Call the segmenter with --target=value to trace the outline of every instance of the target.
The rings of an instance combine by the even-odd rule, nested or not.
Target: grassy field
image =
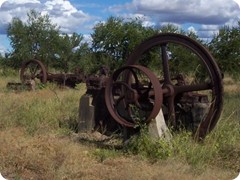
[[[7,81],[18,81],[17,77],[6,77],[0,76],[0,171],[5,178],[10,179],[105,179],[196,179],[233,179],[240,171],[240,83],[235,82],[230,78],[224,78],[225,89],[224,106],[222,115],[218,125],[211,134],[208,135],[204,142],[198,143],[193,141],[190,135],[186,132],[175,134],[170,142],[159,141],[157,142],[152,142],[146,137],[142,137],[139,142],[134,144],[129,148],[118,149],[113,146],[101,146],[101,142],[95,143],[79,141],[79,134],[75,133],[78,116],[79,101],[80,97],[85,91],[85,85],[81,84],[75,89],[60,89],[55,85],[49,84],[44,88],[34,91],[13,91],[6,88]],[[132,147],[138,144],[138,149]]]

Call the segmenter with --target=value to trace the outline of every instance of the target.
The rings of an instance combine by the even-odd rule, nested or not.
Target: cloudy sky
[[[48,13],[52,21],[60,26],[62,32],[70,33],[75,32],[82,34],[87,37],[92,31],[92,27],[97,23],[101,21],[103,22],[110,16],[120,16],[126,18],[138,17],[144,21],[144,26],[158,26],[169,23],[174,24],[186,30],[191,30],[197,32],[200,37],[205,38],[211,38],[213,34],[218,32],[219,27],[224,26],[222,25],[236,26],[238,21],[240,21],[240,6],[239,0],[173,0],[169,1],[163,0],[0,0],[0,51],[10,51],[11,47],[8,39],[6,35],[6,29],[8,25],[13,17],[18,17],[25,22],[27,13],[30,9],[34,9],[44,14]]]

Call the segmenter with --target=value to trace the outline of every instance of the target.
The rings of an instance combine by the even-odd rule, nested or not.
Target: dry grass
[[[70,130],[66,123],[72,120],[76,120],[78,113],[79,98],[85,91],[84,86],[80,85],[78,90],[74,90],[66,89],[62,90],[53,85],[48,85],[47,88],[33,92],[11,92],[5,88],[6,82],[11,79],[0,78],[0,172],[8,179],[82,179],[86,180],[91,179],[97,180],[104,179],[157,179],[205,179],[232,179],[236,177],[239,166],[239,153],[240,143],[236,144],[239,139],[239,128],[235,128],[239,119],[239,110],[235,109],[239,106],[233,101],[225,101],[225,105],[223,117],[224,119],[216,129],[218,133],[214,133],[209,137],[214,140],[207,140],[208,144],[203,146],[189,143],[187,144],[188,139],[179,141],[180,149],[183,153],[174,155],[164,160],[153,161],[124,153],[122,151],[101,149],[99,154],[99,148],[94,144],[87,144],[77,140],[79,135]],[[207,161],[203,162],[205,168],[195,168],[190,162],[206,158],[203,153],[210,152],[215,145],[217,149],[217,155],[213,162]],[[233,91],[237,98],[236,92],[239,92],[239,85],[233,81],[225,81],[225,91],[230,95]],[[100,160],[95,151],[101,156],[101,151],[107,156]],[[220,137],[225,135],[227,138]],[[198,154],[195,159],[193,157]],[[188,158],[192,158],[189,162]]]
[[[112,158],[108,158],[100,163],[92,154],[96,147],[88,145],[84,145],[78,142],[73,141],[73,139],[68,137],[60,137],[56,134],[38,135],[33,137],[26,135],[24,130],[20,128],[10,128],[0,132],[0,143],[2,145],[0,152],[0,168],[3,175],[9,179],[90,179],[97,179],[101,180],[106,179],[144,179],[180,179],[210,179],[229,179],[234,176],[232,172],[210,168],[203,173],[196,172],[188,165],[176,159],[171,159],[164,161],[160,161],[156,163],[152,163],[146,160],[133,156],[125,156],[121,154]]]
[[[231,77],[225,77],[223,81],[224,85],[224,91],[228,93],[239,93],[240,91],[240,82],[238,81],[239,82],[234,81]]]

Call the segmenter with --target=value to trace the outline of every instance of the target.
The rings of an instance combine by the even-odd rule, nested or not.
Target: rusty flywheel
[[[159,82],[157,78],[150,70],[145,67],[138,65],[129,65],[121,68],[114,72],[114,73],[107,85],[105,93],[106,104],[109,111],[112,116],[116,121],[125,126],[130,127],[134,127],[139,123],[140,117],[145,117],[144,121],[147,123],[151,121],[151,119],[156,117],[161,107],[162,101],[162,90]]]
[[[147,124],[157,114],[161,107],[165,113],[165,120],[169,126],[177,130],[181,123],[179,112],[187,111],[183,106],[191,104],[193,106],[197,104],[196,102],[202,102],[203,96],[207,101],[209,106],[208,110],[198,124],[194,134],[200,138],[204,138],[215,126],[221,114],[223,101],[223,89],[221,73],[214,59],[207,49],[203,47],[200,43],[186,36],[173,33],[161,33],[146,40],[136,47],[134,51],[129,57],[125,66],[114,72],[108,83],[105,93],[105,100],[109,111],[113,118],[119,123],[128,127],[134,127],[136,124],[136,114],[141,116]],[[191,99],[184,100],[186,93]],[[197,119],[198,113],[196,113],[194,118]],[[146,77],[143,77],[139,74],[145,74]],[[147,63],[148,68],[144,67]],[[191,71],[187,71],[190,67]],[[157,74],[157,78],[153,73]],[[135,64],[141,64],[142,66]]]
[[[46,83],[47,81],[47,71],[45,67],[42,62],[38,60],[33,59],[25,62],[24,62],[21,68],[20,73],[20,79],[22,82],[23,83],[27,81],[28,80],[37,80],[37,79],[42,83]]]

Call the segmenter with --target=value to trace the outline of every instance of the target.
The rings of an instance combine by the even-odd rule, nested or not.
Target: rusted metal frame
[[[84,82],[85,80],[85,76],[82,74],[55,74],[47,72],[46,68],[45,67],[41,61],[34,59],[24,62],[20,70],[20,78],[23,84],[26,79],[27,78],[31,78],[32,80],[36,78],[38,79],[44,84],[48,81],[57,82],[65,85],[66,82],[68,82],[68,86],[75,86],[76,83]],[[30,73],[30,77],[26,77],[26,74],[29,69]],[[33,68],[30,67],[33,66]]]
[[[216,63],[211,55],[207,49],[194,40],[188,37],[179,34],[167,33],[163,33],[148,39],[139,45],[135,50],[130,56],[126,64],[129,65],[136,64],[142,54],[152,47],[159,45],[166,46],[167,43],[174,43],[179,44],[188,48],[192,50],[196,54],[198,55],[203,62],[211,78],[211,84],[194,85],[186,86],[179,88],[165,82],[165,78],[163,85],[168,88],[163,89],[163,92],[169,95],[172,94],[172,97],[176,96],[177,93],[188,91],[196,91],[208,89],[212,90],[212,94],[213,98],[212,102],[207,118],[200,124],[199,129],[196,135],[201,138],[204,138],[206,134],[214,128],[221,113],[223,97],[222,99],[223,90],[222,83],[222,78],[221,73]],[[165,76],[168,82],[169,80],[166,74],[167,70],[165,70]],[[169,101],[171,105],[174,98],[171,98]],[[166,57],[166,51],[164,55]],[[165,85],[168,84],[168,86]]]
[[[170,78],[168,58],[167,51],[167,43],[161,45],[162,63],[163,67],[164,79],[163,88],[169,89],[168,90],[168,95],[166,96],[168,104],[168,122],[169,126],[176,128],[176,123],[175,110],[174,103],[175,93],[173,88],[172,87],[171,78]]]

